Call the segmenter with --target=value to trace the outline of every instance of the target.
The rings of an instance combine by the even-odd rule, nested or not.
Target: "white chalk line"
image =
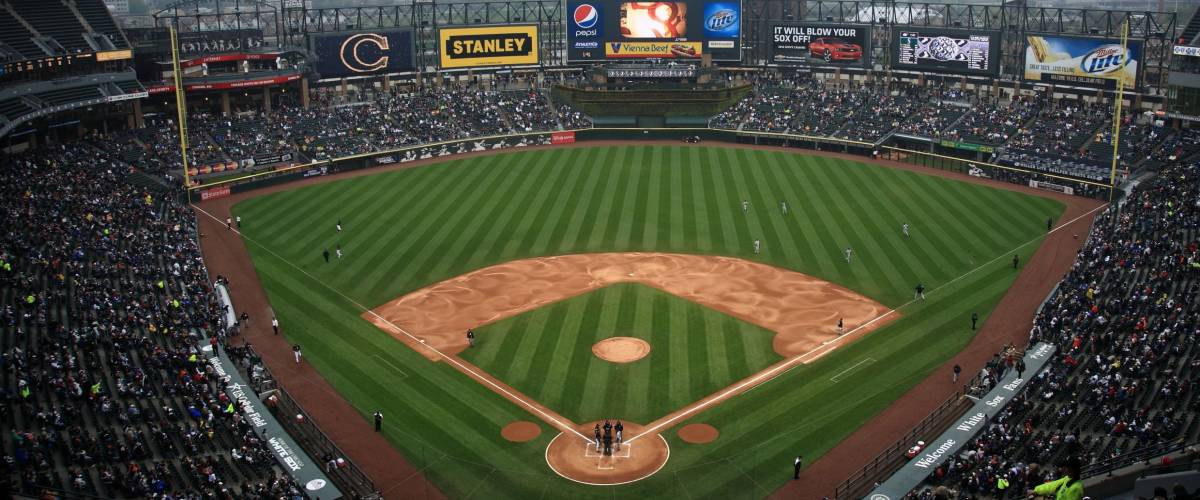
[[[715,403],[723,401],[737,394],[748,386],[764,384],[791,371],[813,355],[835,348],[857,331],[895,313],[900,310],[925,299],[913,299],[894,309],[887,311],[840,336],[808,352],[789,359],[752,377],[719,392],[715,395],[660,422],[644,429],[641,433],[625,441],[630,444],[643,436],[653,433],[679,420],[690,416]],[[1054,228],[1043,235],[1021,244],[1008,251],[1002,253],[995,258],[974,268],[959,276],[927,292],[931,294],[947,287],[1007,256],[1010,252],[1015,251],[1044,238],[1107,206],[1107,202],[1073,219]]]
[[[876,361],[873,357],[868,357],[864,359],[844,370],[830,379],[831,382],[837,383],[840,378],[862,365],[875,362]]]
[[[459,369],[474,376],[477,380],[506,395],[545,419],[563,431],[569,431],[587,442],[589,438],[570,425],[547,413],[533,404],[520,397],[475,371],[454,357],[445,354],[371,310],[337,290],[281,256],[269,248],[247,237],[234,227],[228,230],[239,235],[245,240],[262,248],[282,262],[298,271],[366,313],[385,324],[391,329],[406,336],[439,356]],[[224,224],[221,220],[198,206],[190,205],[219,224]]]
[[[394,370],[399,373],[404,377],[407,378],[407,373],[401,369],[388,359],[384,358],[378,354],[373,354],[372,357],[376,358],[381,362],[389,366]]]

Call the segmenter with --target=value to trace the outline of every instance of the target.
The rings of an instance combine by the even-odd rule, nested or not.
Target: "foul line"
[[[460,370],[470,374],[477,380],[526,407],[562,430],[571,432],[585,441],[591,442],[589,438],[574,428],[558,419],[475,371],[454,357],[445,354],[371,310],[292,263],[269,248],[247,237],[235,228],[228,228],[245,240],[262,248],[282,262],[298,271],[366,313],[379,320],[393,330],[404,335],[433,352]],[[194,204],[189,205],[219,224],[225,224],[220,219]]]
[[[407,379],[407,373],[401,369],[392,362],[383,357],[378,354],[373,354],[372,357],[376,358],[381,362],[387,365],[400,374]]]
[[[868,357],[864,359],[844,370],[830,379],[831,382],[837,383],[841,377],[847,374],[853,370],[864,364],[868,363],[872,363],[876,361],[873,357]]]
[[[732,386],[697,404],[644,429],[643,432],[625,441],[630,444],[643,436],[654,433],[715,403],[721,402],[738,393],[749,386],[755,386],[769,382],[776,378],[785,374],[798,366],[813,355],[819,354],[836,347],[859,330],[893,314],[923,299],[913,299],[872,319],[825,344],[801,355],[789,359],[752,377]],[[1107,206],[1105,203],[1073,219],[1054,228],[1043,235],[1025,242],[987,262],[982,264],[958,277],[928,291],[927,294],[931,294],[952,284],[1007,256],[1009,252],[1017,250],[1046,237]]]

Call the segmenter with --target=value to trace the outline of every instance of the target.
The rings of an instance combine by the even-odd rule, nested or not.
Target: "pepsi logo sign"
[[[601,27],[600,22],[601,13],[599,8],[592,4],[588,3],[583,3],[576,6],[573,11],[572,16],[573,30],[568,32],[571,37],[576,38],[595,38],[600,36]],[[598,47],[600,42],[576,42],[576,48],[581,48],[580,44]]]
[[[1082,57],[1080,61],[1080,66],[1081,70],[1088,74],[1103,75],[1121,70],[1127,63],[1129,59],[1127,51],[1119,45],[1111,44],[1098,47]]]
[[[589,29],[595,26],[599,17],[597,8],[590,4],[582,4],[577,6],[573,15],[576,27],[584,29]]]

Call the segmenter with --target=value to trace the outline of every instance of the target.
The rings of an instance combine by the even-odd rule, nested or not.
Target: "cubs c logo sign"
[[[588,29],[596,25],[598,18],[598,13],[596,8],[589,4],[582,4],[577,6],[573,13],[574,24],[579,28]]]
[[[384,55],[389,48],[387,37],[379,34],[371,33],[363,33],[350,36],[342,43],[339,54],[343,65],[350,70],[359,73],[370,73],[387,67],[390,56]],[[364,60],[364,52],[371,53],[363,46],[374,45],[376,56],[365,55],[368,60]]]

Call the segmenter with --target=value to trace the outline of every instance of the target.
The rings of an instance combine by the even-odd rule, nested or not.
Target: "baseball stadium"
[[[444,0],[0,0],[0,287],[1,498],[352,499],[1139,499],[1200,499],[1200,373],[1200,15],[1197,1],[877,0]]]

